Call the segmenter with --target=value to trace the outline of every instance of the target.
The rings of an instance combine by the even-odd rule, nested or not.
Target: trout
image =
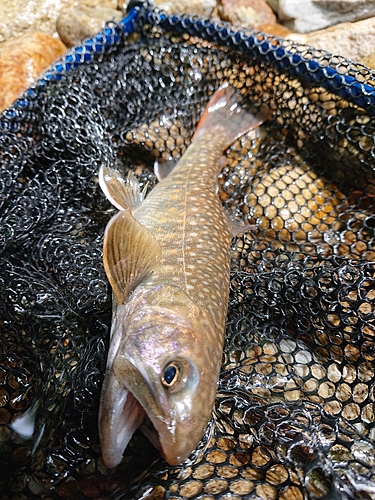
[[[268,118],[268,113],[252,114],[240,106],[238,93],[227,84],[217,90],[211,99],[197,128],[192,143],[173,170],[145,197],[133,174],[124,179],[115,169],[102,166],[99,177],[101,186],[108,199],[121,211],[109,221],[104,235],[103,258],[106,273],[113,290],[115,304],[106,372],[102,390],[99,414],[99,428],[103,459],[108,467],[115,467],[121,460],[125,449],[134,432],[148,418],[155,430],[160,451],[169,464],[176,465],[184,461],[199,443],[212,412],[221,363],[229,292],[231,224],[223,209],[218,194],[218,174],[221,170],[223,153],[236,139]]]

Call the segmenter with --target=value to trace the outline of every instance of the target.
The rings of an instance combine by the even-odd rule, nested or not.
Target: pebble
[[[337,0],[333,1],[319,0],[268,0],[268,2],[273,8],[277,14],[280,22],[293,32],[306,33],[313,31],[322,29],[335,24],[345,22],[353,22],[369,18],[375,16],[375,0]]]
[[[276,16],[265,0],[218,0],[218,10],[221,20],[228,21],[234,24],[255,28],[263,24],[276,24]]]
[[[211,16],[216,5],[216,1],[214,0],[154,0],[155,7],[156,7],[168,13],[179,14],[187,13],[199,15],[207,17]]]
[[[287,35],[289,39],[312,46],[316,48],[325,50],[333,54],[340,55],[353,61],[359,62],[364,58],[369,56],[374,52],[375,42],[375,17],[353,23],[341,23],[325,29],[305,34],[295,34]]]
[[[289,29],[282,25],[278,23],[273,24],[265,23],[266,24],[261,24],[256,27],[257,30],[265,32],[265,33],[284,38],[289,38],[289,36],[292,32]]]
[[[56,21],[59,14],[63,8],[77,6],[81,5],[91,7],[98,6],[116,9],[118,6],[118,0],[58,0],[54,1],[48,0],[0,0],[0,43],[18,35],[33,31],[38,31],[48,34],[57,38],[56,25]]]
[[[0,45],[0,111],[8,107],[40,74],[45,69],[56,59],[64,53],[67,48],[61,41],[43,33],[33,32],[15,38]]]
[[[104,7],[98,6],[94,7],[90,7],[82,5],[77,7],[69,7],[62,10],[57,20],[56,26],[58,34],[60,38],[66,46],[70,47],[81,43],[85,38],[92,37],[103,29],[106,22],[111,21],[119,22],[124,16],[121,11],[108,7]]]

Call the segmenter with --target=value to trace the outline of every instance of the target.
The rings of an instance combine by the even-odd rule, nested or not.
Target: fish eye
[[[180,378],[181,370],[182,372],[181,366],[175,362],[171,362],[166,365],[166,366],[163,371],[163,373],[161,379],[162,384],[168,389],[172,389]]]

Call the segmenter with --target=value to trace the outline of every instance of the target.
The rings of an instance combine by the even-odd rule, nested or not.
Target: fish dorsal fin
[[[219,135],[223,139],[224,145],[224,149],[227,149],[235,140],[251,130],[256,128],[273,115],[271,109],[262,109],[255,114],[242,106],[242,97],[236,89],[226,82],[217,89],[211,98],[199,123],[192,139],[192,142],[203,134]]]
[[[115,295],[119,303],[124,303],[133,289],[154,269],[161,259],[161,246],[148,229],[139,223],[134,217],[131,210],[122,211],[111,219],[106,228],[103,247],[103,260],[106,273]]]
[[[135,176],[130,171],[126,179],[116,170],[110,167],[105,166],[101,166],[99,173],[99,182],[100,186],[107,198],[114,206],[120,210],[124,210],[137,207],[143,200],[145,196],[146,187],[141,191],[139,183]]]

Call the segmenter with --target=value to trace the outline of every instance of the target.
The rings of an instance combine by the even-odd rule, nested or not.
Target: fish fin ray
[[[154,237],[149,230],[137,221],[130,210],[126,210],[119,213],[111,219],[106,228],[103,246],[103,260],[106,273],[115,295],[119,303],[124,303],[133,289],[154,269],[161,259],[161,248],[160,244]]]
[[[211,98],[206,108],[198,125],[192,140],[193,141],[198,137],[203,134],[209,133],[213,135],[220,134],[225,141],[225,145],[224,149],[227,149],[235,140],[251,130],[256,128],[273,115],[270,109],[262,110],[255,114],[241,105],[242,98],[235,88],[226,83],[218,88]]]
[[[229,216],[227,217],[228,225],[231,231],[232,237],[235,237],[243,233],[245,233],[249,231],[258,229],[258,226],[255,224],[251,224],[247,222],[233,218]]]
[[[109,201],[119,210],[124,210],[137,207],[143,200],[145,196],[145,190],[141,191],[139,183],[131,171],[125,179],[120,173],[120,172],[110,167],[105,166],[101,166],[99,173],[99,183],[101,188]]]
[[[166,178],[174,168],[176,166],[177,162],[176,160],[172,159],[173,160],[168,160],[163,162],[163,163],[159,162],[156,160],[154,164],[154,172],[159,182]]]

